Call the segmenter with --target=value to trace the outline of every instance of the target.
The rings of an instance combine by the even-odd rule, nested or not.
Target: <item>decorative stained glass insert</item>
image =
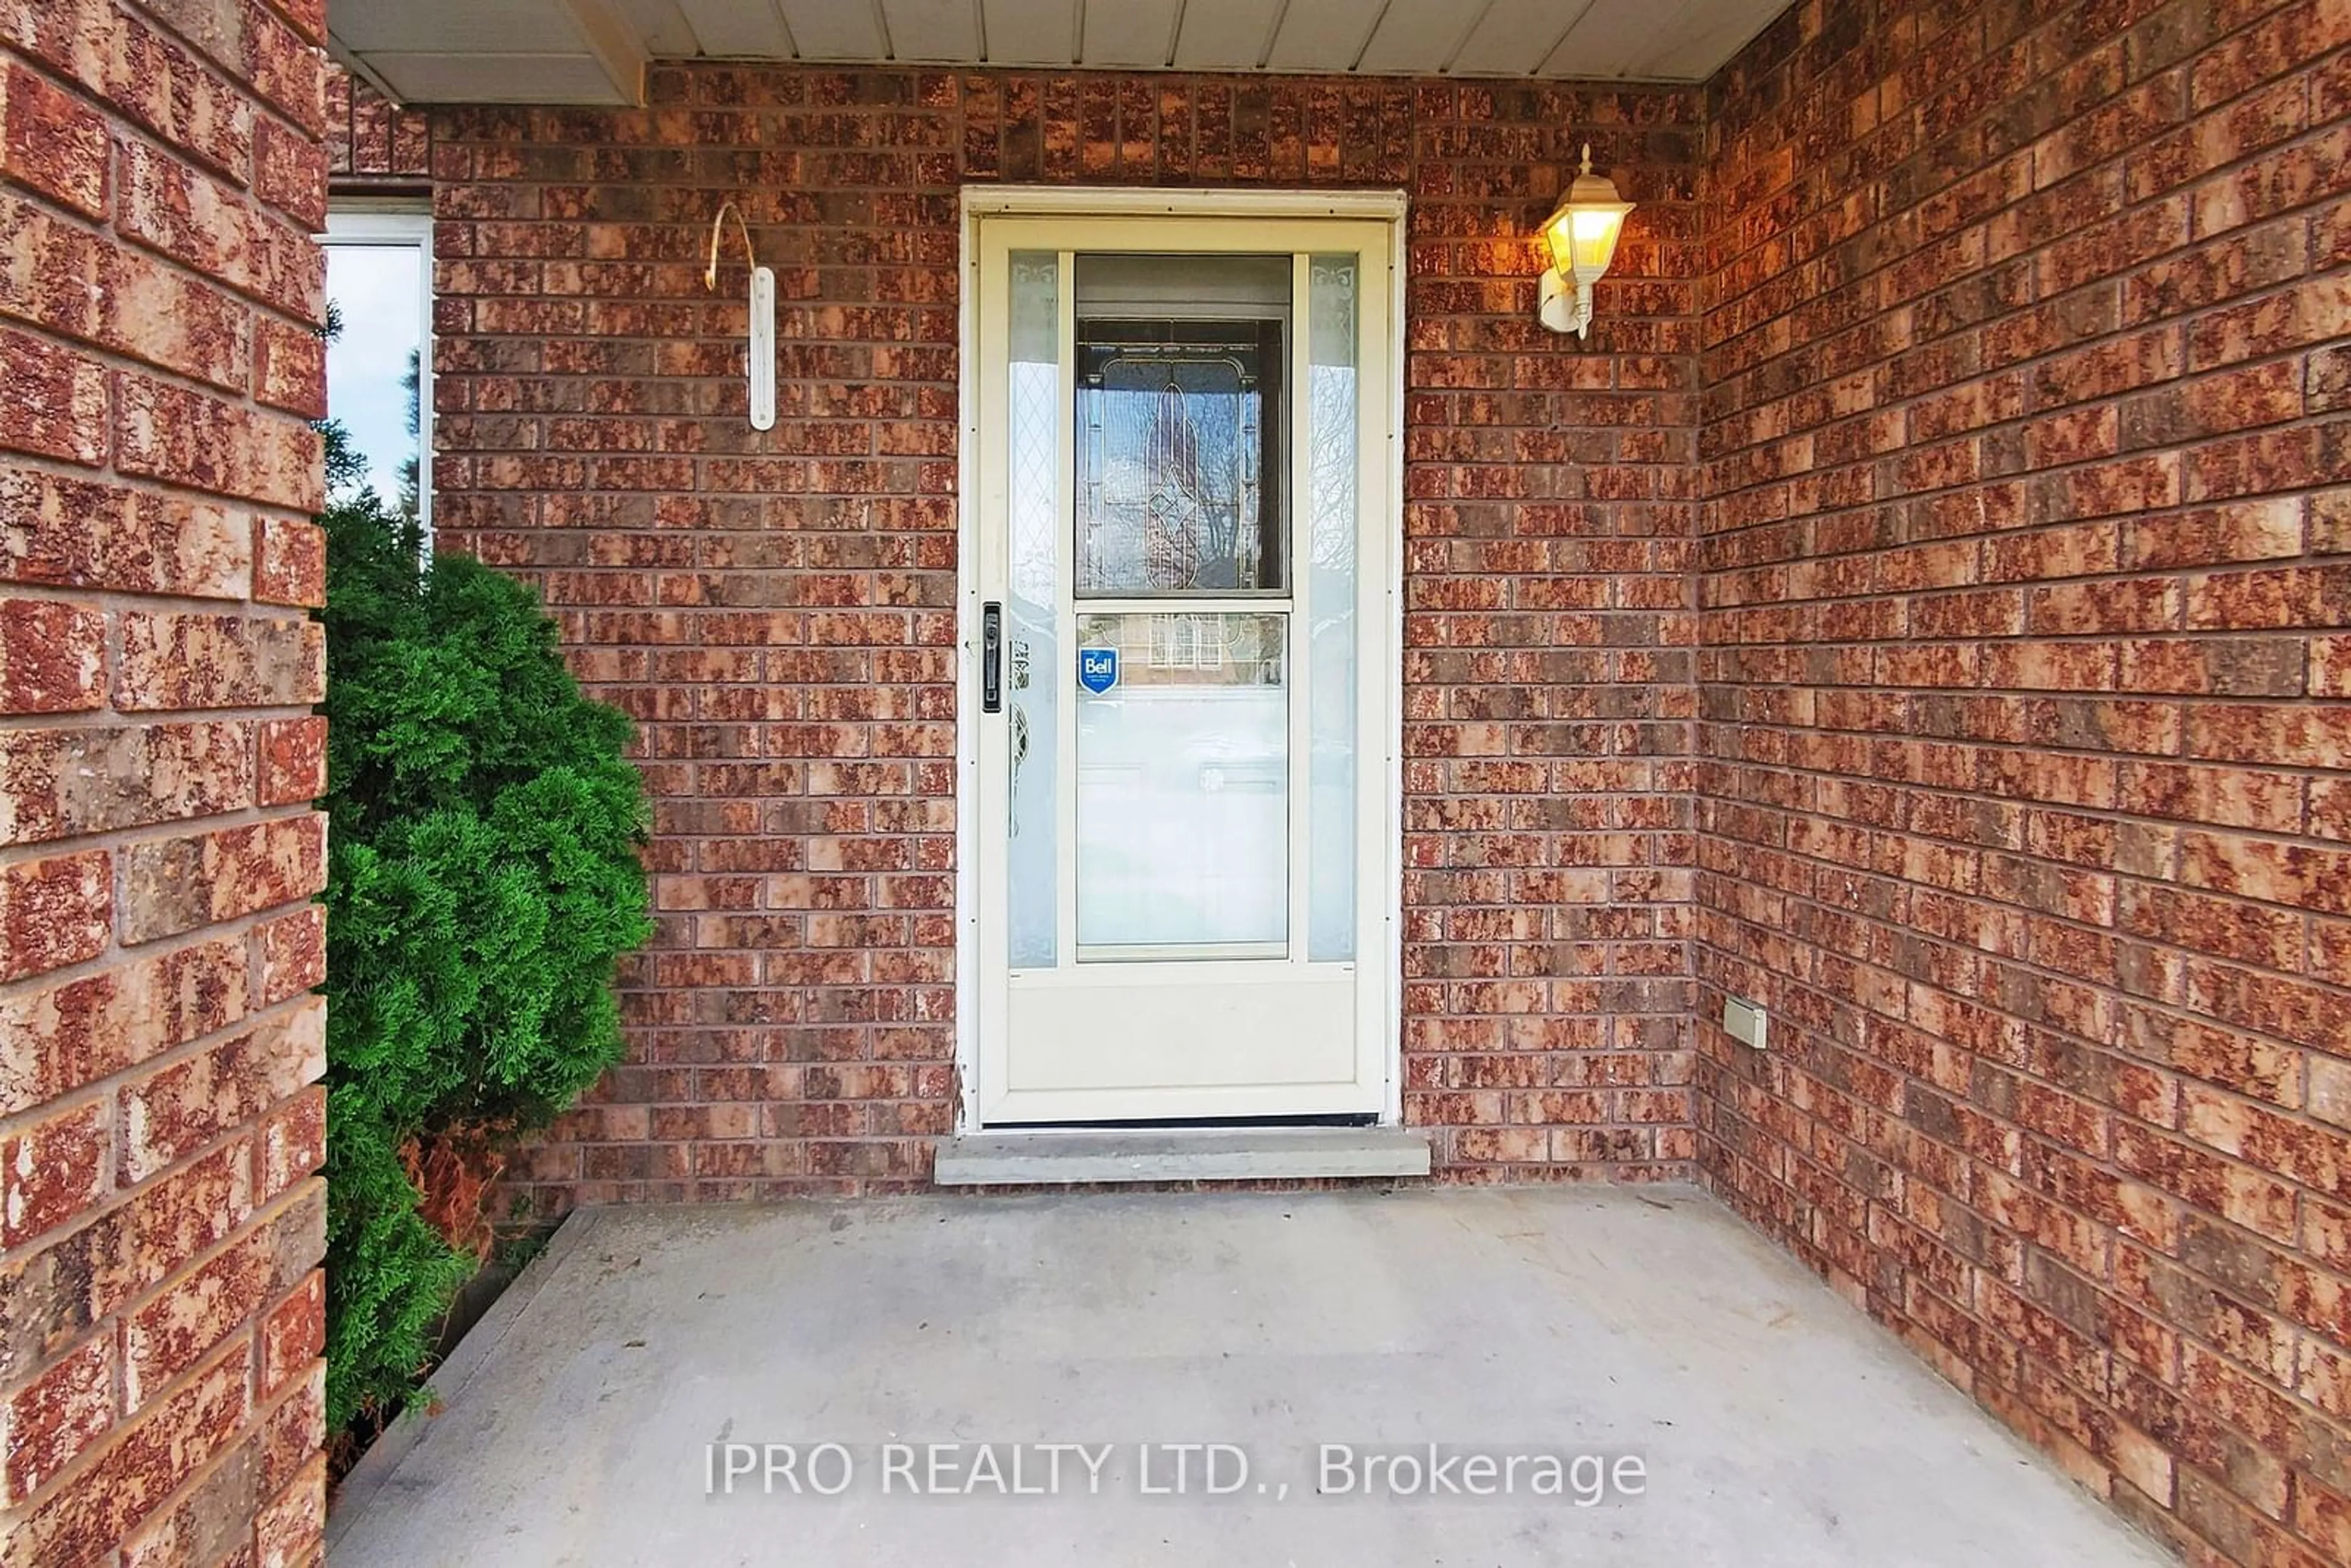
[[[1081,256],[1078,283],[1075,587],[1080,595],[1233,594],[1280,591],[1286,587],[1288,549],[1283,484],[1284,354],[1290,286],[1287,257]]]

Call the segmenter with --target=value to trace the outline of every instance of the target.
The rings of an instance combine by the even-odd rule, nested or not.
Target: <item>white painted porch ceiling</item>
[[[330,0],[330,23],[338,55],[399,97],[412,102],[618,103],[636,100],[639,68],[649,61],[733,57],[841,64],[890,62],[1024,67],[1691,82],[1706,79],[1788,5],[1789,0]]]

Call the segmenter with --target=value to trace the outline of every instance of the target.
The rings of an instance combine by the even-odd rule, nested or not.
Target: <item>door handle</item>
[[[999,601],[987,601],[983,607],[981,641],[982,668],[982,706],[984,713],[994,714],[1002,709],[1002,609]]]

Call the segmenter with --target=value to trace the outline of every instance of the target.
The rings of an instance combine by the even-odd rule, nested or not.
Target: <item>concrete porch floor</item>
[[[2169,1562],[1793,1263],[1700,1193],[1667,1188],[949,1197],[733,1208],[598,1210],[575,1216],[435,1381],[446,1407],[395,1464],[387,1449],[355,1472],[328,1532],[335,1568],[432,1564],[1169,1564],[1628,1565],[2148,1564]],[[1534,1494],[1531,1461],[1514,1497],[1317,1496],[1319,1444],[1421,1454],[1639,1455],[1646,1490],[1593,1504]],[[979,1464],[977,1444],[1112,1444],[1092,1494],[1082,1458],[1068,1455],[1058,1496],[908,1496],[904,1464],[883,1494],[886,1444],[914,1445],[914,1484],[930,1485],[926,1444],[953,1444],[958,1482]],[[844,1444],[853,1470],[839,1496],[763,1494],[757,1474],[709,1495],[711,1444]],[[1233,1443],[1249,1468],[1240,1492],[1202,1496],[1198,1458],[1186,1462],[1190,1495],[1144,1495],[1141,1443]],[[1173,1449],[1153,1449],[1151,1484],[1173,1485]],[[1045,1485],[1041,1451],[1027,1450],[1026,1486]]]

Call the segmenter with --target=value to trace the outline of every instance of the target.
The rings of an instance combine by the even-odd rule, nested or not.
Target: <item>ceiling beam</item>
[[[577,24],[586,48],[625,103],[640,108],[645,101],[644,77],[651,57],[643,39],[611,0],[558,0]]]
[[[329,26],[327,45],[329,57],[351,75],[362,81],[389,102],[398,107],[405,107],[405,99],[380,73],[359,54],[346,46]]]

